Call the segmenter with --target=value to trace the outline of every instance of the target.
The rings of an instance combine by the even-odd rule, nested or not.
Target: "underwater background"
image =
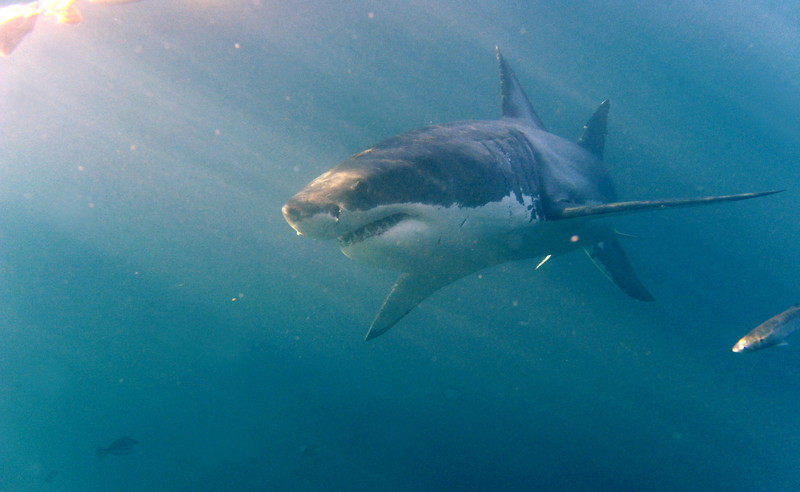
[[[780,1],[420,1],[147,0],[113,7],[81,2],[82,23],[62,26],[44,20],[0,66],[0,491],[438,490],[800,490],[800,349],[794,346],[734,355],[730,347],[750,329],[800,300],[798,252],[800,4]],[[551,132],[573,140],[600,100],[612,99],[605,161],[622,200],[651,199],[787,189],[780,195],[744,202],[615,218],[632,263],[657,302],[639,303],[620,292],[579,252],[558,257],[535,272],[536,260],[505,264],[468,277],[431,296],[386,335],[366,344],[362,338],[396,275],[352,262],[333,243],[300,238],[285,222],[279,209],[295,192],[334,164],[384,138],[431,123],[499,117],[498,45]],[[130,455],[97,457],[95,449],[126,435],[140,442]]]

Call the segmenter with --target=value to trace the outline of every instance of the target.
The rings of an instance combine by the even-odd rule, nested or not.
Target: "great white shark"
[[[640,201],[618,201],[611,179],[602,162],[610,103],[604,100],[586,124],[576,144],[549,132],[534,110],[512,70],[497,49],[500,72],[502,116],[500,120],[459,122],[429,126],[394,136],[348,158],[309,183],[281,208],[286,221],[300,235],[322,240],[337,239],[342,252],[351,259],[401,273],[367,332],[367,341],[386,332],[424,299],[448,284],[484,268],[511,261],[533,258],[549,259],[582,248],[605,275],[626,294],[642,301],[654,300],[633,271],[609,217],[620,214],[748,199],[768,195],[778,191],[692,198]]]

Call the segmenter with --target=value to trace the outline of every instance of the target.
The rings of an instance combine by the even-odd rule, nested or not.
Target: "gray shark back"
[[[510,196],[522,204],[527,196],[537,204],[530,215],[533,220],[546,218],[548,210],[560,209],[567,205],[606,203],[614,201],[616,196],[611,180],[599,159],[586,150],[562,138],[517,121],[504,119],[495,121],[469,121],[426,127],[392,137],[334,167],[331,172],[361,176],[360,184],[337,194],[336,199],[346,207],[355,210],[365,210],[383,203],[418,203],[448,207],[478,208]]]

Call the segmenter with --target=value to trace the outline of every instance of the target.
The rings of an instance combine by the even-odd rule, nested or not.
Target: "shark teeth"
[[[347,247],[383,233],[411,215],[403,213],[397,213],[365,225],[353,231],[339,237],[338,240],[340,247]]]

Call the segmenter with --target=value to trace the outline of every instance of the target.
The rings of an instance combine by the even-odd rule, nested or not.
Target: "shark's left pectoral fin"
[[[584,249],[587,254],[598,268],[615,284],[624,292],[635,299],[648,302],[656,300],[641,283],[634,271],[619,241],[615,238],[610,238]]]
[[[457,280],[461,276],[447,275],[426,275],[402,273],[387,296],[366,335],[365,340],[371,340],[383,334],[393,326],[422,301],[441,288]]]

